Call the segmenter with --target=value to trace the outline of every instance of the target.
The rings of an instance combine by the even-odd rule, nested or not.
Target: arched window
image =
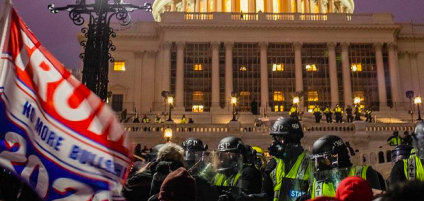
[[[378,154],[378,163],[384,163],[384,157],[385,159],[384,155],[384,152],[380,151]]]
[[[391,162],[392,160],[392,155],[391,150],[387,150],[389,151],[386,151],[386,160],[387,162]]]

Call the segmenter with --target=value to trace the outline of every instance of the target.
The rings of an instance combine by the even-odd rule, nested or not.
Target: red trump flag
[[[93,93],[77,80],[42,46],[11,5],[7,5],[3,17],[3,28],[1,45],[2,51],[0,65],[0,165],[10,171],[31,187],[43,200],[124,200],[120,195],[121,185],[127,174],[131,161],[129,157],[129,147],[126,141],[126,134],[112,110]]]

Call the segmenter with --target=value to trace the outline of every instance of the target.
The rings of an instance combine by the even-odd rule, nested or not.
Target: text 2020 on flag
[[[42,199],[49,200],[119,200],[123,199],[119,194],[120,184],[126,176],[130,163],[128,146],[125,133],[114,114],[98,97],[79,82],[44,48],[30,31],[14,9],[10,5],[10,10],[6,10],[6,25],[3,32],[3,48],[0,62],[2,71],[0,75],[0,165],[10,170],[33,188]]]

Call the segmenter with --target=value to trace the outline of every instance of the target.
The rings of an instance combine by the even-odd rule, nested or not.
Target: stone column
[[[395,107],[395,108],[399,108],[401,107],[396,107],[396,104],[400,104],[399,91],[398,77],[396,59],[396,55],[397,53],[395,49],[397,44],[391,43],[389,45],[388,43],[389,53],[389,72],[390,76],[391,90],[392,100]]]
[[[324,13],[323,9],[323,5],[322,0],[318,0],[318,2],[319,14],[323,14]]]
[[[212,97],[211,102],[212,100],[211,108],[211,112],[215,111],[219,109],[220,94],[219,75],[219,51],[220,43],[218,42],[212,42],[211,47],[212,45]]]
[[[204,13],[208,12],[208,8],[209,8],[208,4],[208,0],[201,0],[205,2],[202,4],[201,12],[205,12]]]
[[[195,2],[195,12],[201,12],[200,7],[200,1],[202,0],[194,0]]]
[[[310,8],[310,0],[304,0],[305,4],[305,13],[311,13]]]
[[[185,43],[183,42],[179,42],[178,41],[177,46],[176,73],[176,77],[175,96],[175,110],[178,111],[184,111],[184,49]]]
[[[292,13],[293,12],[292,9],[292,0],[286,0],[287,4],[287,11],[288,13]]]
[[[223,0],[215,0],[214,4],[215,2],[217,6],[217,8],[216,12],[222,12],[222,9],[223,5],[222,7]]]
[[[182,9],[181,7],[181,12],[186,12],[187,8],[186,10],[187,4],[187,0],[182,0],[182,7],[181,5]]]
[[[134,85],[133,90],[134,100],[135,106],[138,110],[139,111],[141,107],[141,94],[143,93],[142,89],[142,81],[141,81],[143,65],[143,57],[144,53],[141,51],[135,51],[134,54],[135,62],[134,75],[133,73],[134,79]]]
[[[175,12],[176,10],[176,4],[175,0],[172,0],[170,4],[171,4],[171,12]]]
[[[303,91],[303,74],[301,53],[302,43],[298,42],[295,42],[293,45],[295,50],[295,90],[296,92]],[[300,102],[299,106],[299,110],[303,110],[303,99],[301,99]]]
[[[163,63],[162,69],[163,69],[162,73],[163,77],[162,84],[162,91],[170,91],[170,79],[171,65],[171,61],[170,57],[171,57],[170,49],[172,45],[170,42],[165,41],[165,42],[162,43]]]
[[[297,13],[301,13],[302,11],[302,5],[301,0],[296,0],[296,11]]]
[[[236,12],[236,0],[231,0],[231,12]]]
[[[264,12],[273,13],[273,3],[272,5],[273,0],[266,0],[267,4],[266,11]]]
[[[268,78],[267,49],[268,43],[264,42],[262,42],[258,45],[260,45],[260,69],[261,85],[261,89],[260,87],[261,93],[261,97],[260,106],[261,104],[260,111],[261,113],[265,111],[265,112],[269,112],[271,111],[268,103],[269,101],[269,93],[268,82]]]
[[[378,88],[379,94],[380,110],[385,109],[387,109],[387,97],[386,88],[384,71],[384,67],[382,51],[382,44],[380,43],[375,43],[374,45],[376,57],[377,73]]]
[[[225,43],[225,103],[226,107],[229,106],[230,106],[231,97],[231,93],[233,90],[233,71],[232,67],[233,63],[233,56],[232,54],[233,44],[232,42],[229,42]]]
[[[255,0],[248,0],[248,12],[251,13],[255,13]]]
[[[334,4],[333,0],[328,0],[328,12],[330,13],[334,13]]]
[[[331,103],[331,107],[333,108],[340,102],[339,99],[338,83],[337,72],[336,57],[335,48],[336,44],[332,42],[331,42],[327,44],[327,45],[329,53],[329,65],[330,83]]]
[[[349,45],[348,43],[343,43],[341,44],[342,50],[342,71],[343,83],[344,99],[345,105],[352,105],[352,90],[351,83],[349,59],[348,51]]]

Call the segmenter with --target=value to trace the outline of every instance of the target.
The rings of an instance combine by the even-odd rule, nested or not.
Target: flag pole
[[[4,78],[4,69],[5,71],[4,64],[5,60],[1,59],[3,56],[3,51],[7,45],[8,44],[9,34],[10,23],[11,17],[10,19],[10,14],[12,7],[12,5],[11,0],[5,0],[1,18],[0,19],[0,34],[1,32],[0,39],[0,65],[0,85],[2,85]]]

